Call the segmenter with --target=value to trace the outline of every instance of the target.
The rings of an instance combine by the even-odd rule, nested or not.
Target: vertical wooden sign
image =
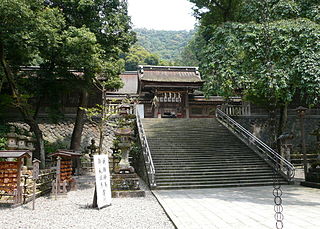
[[[108,156],[106,155],[94,155],[94,164],[96,183],[96,188],[95,193],[96,191],[96,197],[97,205],[98,209],[111,205],[111,184],[110,180],[109,163]]]

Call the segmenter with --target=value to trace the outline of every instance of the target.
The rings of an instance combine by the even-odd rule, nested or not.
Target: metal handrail
[[[143,150],[143,154],[145,162],[147,172],[150,185],[151,188],[155,188],[156,187],[155,174],[155,169],[152,158],[151,153],[149,146],[144,129],[140,116],[136,108],[136,120],[139,134],[141,145]]]
[[[281,175],[289,181],[293,180],[295,173],[295,169],[293,165],[287,160],[280,155],[265,143],[255,136],[242,126],[226,114],[218,107],[216,110],[216,116],[217,120],[225,126],[257,153],[271,166],[275,169],[280,172]]]

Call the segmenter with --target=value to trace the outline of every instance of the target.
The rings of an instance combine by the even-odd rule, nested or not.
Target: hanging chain
[[[272,37],[270,31],[270,24],[269,26],[270,18],[270,0],[264,0],[262,4],[262,14],[263,22],[262,20],[263,28],[263,36],[265,47],[265,62],[267,73],[271,76],[273,70],[271,54],[272,42]],[[273,186],[274,206],[274,210],[275,212],[274,217],[276,221],[276,229],[282,229],[283,227],[283,218],[284,220],[282,201],[282,196],[283,192],[282,192],[279,173],[280,168],[277,164],[273,171]]]
[[[276,228],[278,229],[282,229],[283,227],[283,222],[284,216],[282,212],[283,212],[282,199],[282,193],[283,193],[281,188],[279,172],[279,166],[277,166],[273,171],[273,187],[274,205],[274,210],[275,212],[274,217],[276,221]]]

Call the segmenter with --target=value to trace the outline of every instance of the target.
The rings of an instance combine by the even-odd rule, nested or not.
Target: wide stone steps
[[[237,166],[231,167],[226,167],[222,168],[216,167],[206,167],[202,169],[199,169],[198,172],[220,171],[232,171],[236,173],[236,172],[241,171],[249,171],[253,170],[256,171],[261,170],[265,170],[272,171],[272,170],[268,165],[260,166],[254,166],[250,165],[252,166],[241,166],[235,167]],[[162,167],[164,168],[157,168],[156,171],[157,175],[159,173],[165,173],[165,172],[169,173],[173,173],[180,172],[185,173],[186,171],[179,168],[168,168]],[[190,170],[190,172],[195,172],[191,170]]]
[[[157,188],[161,188],[163,186],[177,186],[196,185],[207,185],[211,184],[213,185],[234,184],[239,185],[243,183],[249,184],[250,183],[254,184],[255,183],[259,183],[266,182],[272,184],[273,182],[273,178],[258,178],[252,179],[244,178],[242,179],[233,179],[227,180],[229,179],[218,180],[196,181],[174,181],[164,182],[160,182],[156,185],[160,186]]]
[[[249,186],[260,185],[272,185],[274,176],[272,168],[261,158],[224,127],[214,119],[143,119],[143,124],[151,152],[156,173],[156,181],[158,189],[186,188],[201,188],[224,187]],[[281,180],[286,183],[285,179]]]
[[[158,189],[194,189],[213,188],[219,188],[234,187],[238,187],[257,186],[269,186],[273,185],[273,181],[268,181],[264,180],[262,181],[256,181],[246,182],[240,181],[242,182],[223,183],[211,184],[213,183],[205,184],[191,184],[189,183],[185,185],[180,184],[176,185],[169,185],[161,184],[161,186],[158,186]],[[280,184],[287,184],[287,182],[282,182],[281,180]]]
[[[246,176],[248,177],[240,176],[236,176],[234,177],[218,177],[211,179],[203,178],[195,178],[195,180],[191,180],[186,178],[175,178],[174,181],[171,179],[158,179],[158,185],[169,185],[188,184],[201,184],[205,183],[206,184],[211,183],[209,184],[223,183],[227,183],[234,182],[234,180],[237,180],[237,182],[252,181],[252,180],[257,181],[261,181],[266,180],[264,181],[272,182],[273,181],[273,177],[269,176]]]
[[[161,160],[161,159],[165,159],[164,156],[168,156],[167,159],[174,158],[172,159],[178,158],[183,160],[186,159],[194,159],[196,160],[198,158],[220,158],[222,159],[228,157],[228,152],[218,153],[211,152],[207,153],[201,154],[201,151],[197,151],[197,154],[195,155],[194,156],[193,152],[183,152],[185,151],[178,153],[171,153],[171,151],[167,151],[169,152],[163,152],[153,155],[153,158],[157,158]],[[235,157],[239,156],[237,157],[244,159],[252,157],[252,154],[248,154],[244,153],[243,155],[240,153],[235,154],[235,153],[231,156]]]
[[[267,171],[261,171],[259,172],[255,171],[250,173],[249,171],[235,174],[234,172],[230,173],[220,172],[211,172],[205,173],[201,172],[197,172],[189,174],[181,173],[160,173],[156,175],[156,178],[160,180],[158,181],[165,179],[169,179],[174,178],[178,180],[179,179],[183,179],[190,178],[194,179],[203,178],[203,175],[206,175],[206,178],[210,179],[214,178],[225,177],[238,177],[249,176],[247,177],[254,176],[258,176],[256,175],[263,176],[269,176],[269,177],[273,175],[273,172]]]
[[[195,161],[200,162],[209,162],[224,161],[231,162],[235,160],[256,160],[254,159],[260,160],[255,157],[249,157],[251,156],[245,157],[233,158],[212,156],[202,157],[197,158],[193,157],[186,157],[182,159],[181,159],[178,157],[165,158],[161,157],[157,157],[153,156],[154,161],[155,161],[163,163],[169,163],[167,164],[179,162],[182,163],[187,162],[191,162],[191,163]]]
[[[177,181],[186,180],[190,180],[190,178],[198,180],[211,180],[228,179],[241,178],[245,177],[250,178],[250,177],[255,178],[259,177],[261,178],[265,178],[265,177],[269,178],[274,174],[270,172],[266,172],[262,173],[252,173],[232,174],[216,174],[206,175],[204,178],[203,174],[195,175],[196,174],[188,175],[183,175],[181,174],[180,176],[176,175],[172,175],[162,176],[164,175],[156,176],[159,182],[166,181],[172,181],[173,176],[174,177],[176,182]]]
[[[190,171],[196,171],[207,170],[212,171],[220,169],[220,170],[227,169],[232,169],[235,171],[239,169],[253,168],[257,168],[262,167],[261,163],[260,165],[250,164],[242,164],[240,165],[234,165],[236,166],[229,165],[209,166],[211,165],[195,166],[177,166],[171,167],[167,166],[159,167],[155,167],[156,172],[160,172],[164,170],[172,170],[170,171],[179,170],[183,170],[187,172]],[[263,167],[265,169],[268,167],[266,166],[267,167]]]
[[[178,161],[179,162],[174,162],[170,163],[166,162],[157,162],[159,161],[154,162],[155,167],[175,167],[179,166],[188,167],[209,166],[221,166],[221,164],[222,163],[227,163],[223,165],[222,166],[229,165],[232,167],[232,166],[241,165],[263,165],[266,163],[258,159],[256,160],[252,160],[248,162],[234,161],[215,161],[211,162],[203,161],[182,162]]]

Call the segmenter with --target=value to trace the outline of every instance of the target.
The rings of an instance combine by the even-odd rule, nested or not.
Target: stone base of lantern
[[[302,187],[303,186],[313,188],[315,188],[320,189],[320,183],[312,182],[304,181],[300,183]]]
[[[112,191],[112,198],[126,198],[130,197],[128,198],[139,197],[145,197],[145,191],[141,190],[137,190],[131,191],[133,190],[128,190],[126,191]]]
[[[123,173],[125,174],[114,174],[113,173],[111,182],[112,192],[112,197],[116,198],[119,197],[144,197],[145,195],[145,191],[141,190],[140,189],[140,180],[137,174],[135,173],[127,174]]]
[[[122,165],[119,163],[116,167],[115,165],[114,171],[115,173],[120,174],[133,174],[135,171],[133,167],[129,165]]]

